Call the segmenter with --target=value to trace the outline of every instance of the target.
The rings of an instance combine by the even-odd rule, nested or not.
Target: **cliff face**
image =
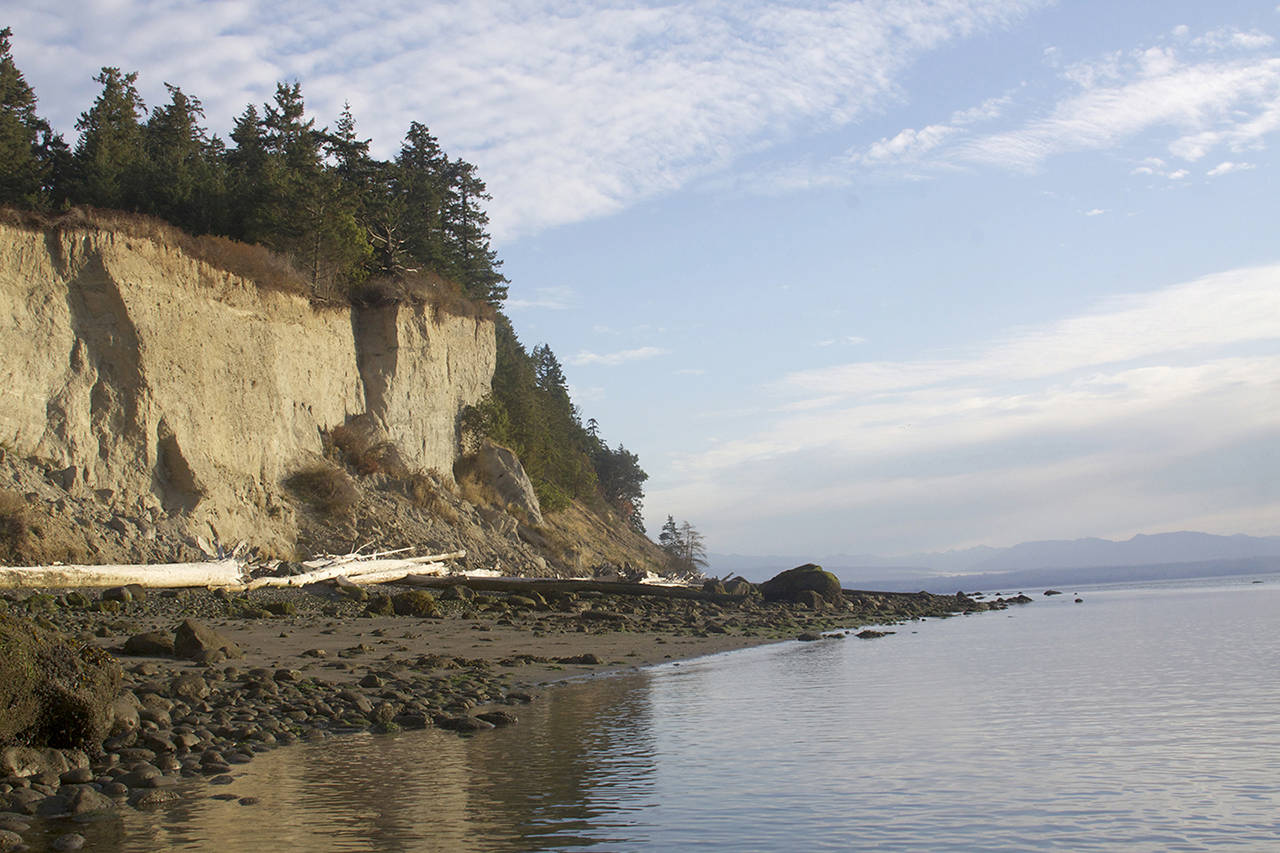
[[[0,225],[0,444],[17,455],[37,457],[57,465],[63,489],[89,489],[121,515],[144,522],[178,518],[191,534],[287,548],[297,535],[293,511],[280,492],[280,480],[322,452],[322,432],[361,414],[373,416],[410,466],[450,477],[459,449],[457,422],[459,411],[488,392],[495,362],[494,329],[489,320],[435,314],[430,307],[406,304],[370,309],[316,307],[297,294],[266,290],[155,241],[91,228],[40,232]]]

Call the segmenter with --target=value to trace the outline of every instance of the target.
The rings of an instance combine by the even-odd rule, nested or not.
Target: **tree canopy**
[[[300,82],[278,82],[272,101],[249,105],[235,120],[227,142],[208,132],[200,99],[166,82],[169,102],[148,112],[137,88],[138,73],[105,66],[95,78],[101,93],[75,124],[79,136],[72,151],[35,112],[37,98],[15,64],[10,49],[11,31],[0,31],[0,203],[51,210],[79,203],[157,216],[194,233],[210,233],[261,244],[289,256],[321,291],[351,291],[371,277],[397,277],[412,272],[431,272],[458,285],[464,295],[498,307],[507,296],[507,282],[490,238],[485,203],[492,200],[475,164],[448,155],[423,122],[411,122],[397,157],[384,161],[370,156],[371,140],[359,137],[356,118],[347,103],[330,130],[308,113]]]

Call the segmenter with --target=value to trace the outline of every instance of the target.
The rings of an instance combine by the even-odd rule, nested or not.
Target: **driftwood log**
[[[398,580],[414,572],[421,572],[425,569],[441,569],[445,560],[463,559],[465,550],[446,553],[418,557],[394,559],[383,558],[365,559],[337,559],[322,568],[291,576],[256,578],[248,583],[247,588],[302,586],[339,577],[345,577],[355,583],[382,583]]]
[[[29,567],[0,567],[0,588],[46,588],[109,587],[133,584],[154,588],[205,587],[243,587],[245,580],[245,567],[238,559],[224,559],[204,562],[142,565],[64,565]]]

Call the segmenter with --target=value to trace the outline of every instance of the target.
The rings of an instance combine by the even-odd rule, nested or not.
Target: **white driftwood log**
[[[277,587],[300,586],[344,576],[354,583],[386,582],[396,580],[412,572],[420,572],[427,568],[436,568],[446,560],[465,558],[465,551],[456,551],[449,553],[402,559],[362,559],[338,560],[325,567],[297,575],[282,577],[263,577],[254,579],[248,583],[248,590],[266,587]],[[402,570],[405,574],[395,578],[387,578],[376,581],[364,580],[368,577],[388,574]]]
[[[25,567],[0,567],[0,588],[37,588],[108,587],[132,584],[155,588],[200,587],[241,587],[244,583],[244,565],[235,558],[207,562],[142,565],[68,565]]]

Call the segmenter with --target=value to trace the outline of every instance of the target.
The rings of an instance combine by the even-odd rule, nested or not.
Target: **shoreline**
[[[555,686],[792,639],[817,639],[825,632],[851,633],[861,627],[1007,607],[1003,600],[984,602],[961,596],[846,592],[838,605],[765,603],[757,597],[704,601],[586,592],[577,595],[479,594],[455,586],[435,597],[396,583],[374,591],[328,584],[233,594],[203,590],[136,590],[123,603],[103,598],[101,590],[11,591],[3,596],[9,611],[111,652],[122,666],[123,682],[112,728],[98,755],[63,751],[63,765],[15,767],[11,748],[4,751],[7,776],[0,777],[0,832],[52,837],[59,829],[73,837],[83,821],[119,808],[149,808],[181,798],[218,796],[255,754],[295,743],[361,732],[393,732],[434,727],[476,736],[493,727],[518,724],[520,707]],[[137,637],[169,631],[187,618],[202,624],[217,636],[199,662],[148,649],[148,654],[123,654],[124,644],[140,647]],[[418,606],[418,615],[381,615]]]

